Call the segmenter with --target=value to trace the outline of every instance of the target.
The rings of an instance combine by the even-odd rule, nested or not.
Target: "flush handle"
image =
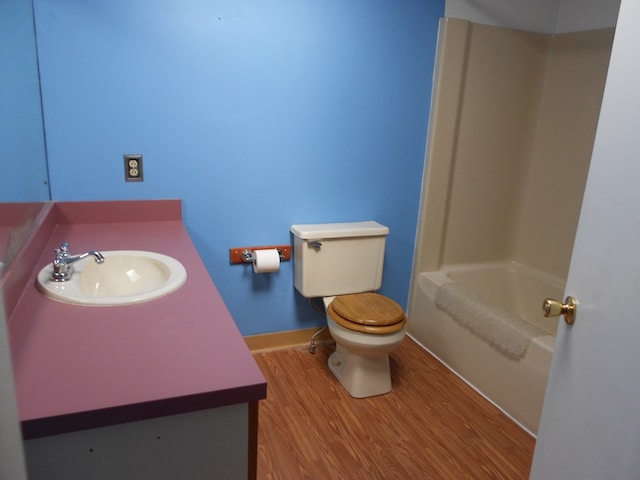
[[[555,299],[547,298],[543,301],[543,313],[545,317],[556,317],[562,315],[566,323],[570,325],[574,323],[576,316],[576,312],[578,303],[577,300],[570,296],[567,296],[563,304]]]

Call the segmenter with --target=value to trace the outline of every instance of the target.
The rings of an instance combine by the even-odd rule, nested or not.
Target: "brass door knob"
[[[545,317],[556,317],[562,315],[567,324],[572,325],[575,321],[578,302],[572,296],[567,296],[564,304],[554,299],[546,298],[543,303],[543,311]]]

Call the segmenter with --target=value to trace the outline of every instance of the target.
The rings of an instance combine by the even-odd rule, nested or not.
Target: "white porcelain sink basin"
[[[145,251],[124,250],[102,251],[104,262],[99,264],[89,257],[74,263],[75,270],[70,280],[63,282],[56,282],[50,279],[54,268],[50,263],[39,272],[37,280],[38,288],[47,296],[55,300],[73,304],[97,306],[109,306],[139,303],[156,299],[175,291],[183,285],[187,277],[186,269],[178,260],[162,254]]]

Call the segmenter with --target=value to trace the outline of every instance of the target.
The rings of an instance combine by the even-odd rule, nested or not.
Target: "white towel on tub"
[[[532,338],[545,335],[543,330],[523,320],[516,315],[486,301],[471,291],[456,283],[443,283],[435,290],[434,301],[436,306],[445,312],[460,324],[488,342],[499,351],[508,356],[516,359],[524,356]]]

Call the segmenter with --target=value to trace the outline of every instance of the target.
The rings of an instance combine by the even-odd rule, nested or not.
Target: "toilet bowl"
[[[401,343],[405,336],[406,317],[401,306],[387,297],[373,293],[381,289],[386,238],[390,231],[388,227],[374,221],[316,224],[299,224],[290,226],[294,244],[294,287],[305,298],[323,298],[329,331],[336,342],[336,349],[329,359],[329,369],[351,396],[360,398],[388,393],[392,389],[388,354]]]
[[[356,398],[361,398],[389,393],[392,389],[389,360],[389,353],[401,344],[406,334],[406,319],[402,307],[392,300],[376,293],[359,293],[324,298],[328,327],[331,335],[336,343],[336,350],[331,355],[328,362],[330,370],[350,395]]]

